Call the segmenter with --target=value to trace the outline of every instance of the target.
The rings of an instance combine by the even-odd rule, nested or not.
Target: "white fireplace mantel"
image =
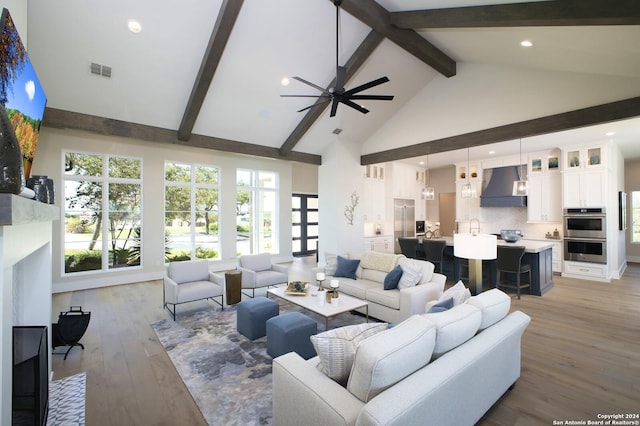
[[[60,211],[58,207],[23,198],[12,194],[0,193],[0,262],[2,266],[2,275],[0,275],[0,316],[1,336],[0,365],[1,369],[0,406],[0,424],[11,424],[12,360],[12,326],[17,325],[46,325],[49,330],[49,372],[51,368],[51,352],[52,282],[52,261],[51,256],[52,222],[60,219]]]

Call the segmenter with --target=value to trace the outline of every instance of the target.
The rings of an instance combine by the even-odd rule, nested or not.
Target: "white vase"
[[[317,293],[317,298],[319,306],[324,306],[325,302],[326,295],[326,291],[324,290],[319,290]]]

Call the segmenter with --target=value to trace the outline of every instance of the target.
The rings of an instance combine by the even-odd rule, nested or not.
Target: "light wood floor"
[[[514,388],[506,393],[481,421],[481,425],[552,425],[554,420],[598,420],[598,414],[640,413],[640,264],[629,266],[622,280],[604,283],[554,277],[555,287],[542,297],[523,295],[521,300],[513,299],[512,308],[524,311],[533,318],[523,337],[521,377]],[[54,379],[87,371],[86,425],[206,425],[197,407],[149,325],[156,320],[168,318],[168,313],[161,308],[162,290],[160,281],[57,294],[53,298],[54,322],[59,311],[66,311],[72,305],[79,305],[92,312],[91,324],[82,341],[86,349],[73,348],[65,362],[60,354],[53,357]],[[314,258],[298,259],[292,264],[291,279],[305,279]],[[209,302],[196,302],[178,307],[178,314],[199,309],[211,309]]]

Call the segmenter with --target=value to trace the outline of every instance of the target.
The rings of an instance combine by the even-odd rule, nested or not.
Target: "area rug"
[[[49,426],[85,426],[85,420],[86,382],[86,373],[84,372],[72,376],[49,382],[49,406],[47,424]]]
[[[266,336],[252,341],[236,331],[236,307],[226,307],[222,311],[218,308],[205,309],[191,314],[178,315],[176,322],[166,319],[151,324],[160,342],[166,351],[209,425],[272,425],[272,407],[271,384],[272,358],[266,353]],[[280,312],[300,311],[318,322],[318,332],[325,331],[325,319],[281,299],[275,299],[280,305]],[[345,325],[364,323],[367,319],[362,315],[346,313],[329,319],[329,327],[334,328]]]

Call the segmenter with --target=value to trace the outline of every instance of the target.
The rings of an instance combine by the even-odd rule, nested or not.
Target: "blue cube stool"
[[[266,321],[271,318],[279,314],[279,307],[278,303],[265,297],[258,297],[242,301],[237,306],[237,331],[251,340],[257,339],[266,335]]]
[[[267,353],[274,358],[287,353],[294,351],[306,360],[317,355],[309,338],[317,333],[317,322],[300,312],[289,312],[269,319],[266,324],[267,332]]]

